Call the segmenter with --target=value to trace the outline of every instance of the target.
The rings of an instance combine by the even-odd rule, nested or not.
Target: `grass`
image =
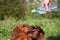
[[[41,27],[44,31],[45,32],[45,36],[44,40],[60,40],[60,19],[58,18],[49,19],[47,18],[38,19],[32,18],[27,19],[24,21],[25,20],[20,20],[16,21],[14,18],[10,18],[3,21],[0,21],[0,39],[3,40],[8,40],[9,39],[11,35],[11,30],[12,32],[13,28],[22,23],[25,23],[31,25],[37,25]]]

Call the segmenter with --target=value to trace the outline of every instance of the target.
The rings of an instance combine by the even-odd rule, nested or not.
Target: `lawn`
[[[3,40],[8,40],[10,38],[11,34],[11,32],[13,29],[14,28],[18,25],[24,23],[31,25],[37,25],[41,27],[44,31],[45,32],[45,36],[44,40],[60,40],[60,19],[59,18],[55,18],[51,19],[45,18],[40,19],[32,18],[24,20],[20,20],[16,21],[14,18],[10,18],[3,21],[0,21],[0,39]]]

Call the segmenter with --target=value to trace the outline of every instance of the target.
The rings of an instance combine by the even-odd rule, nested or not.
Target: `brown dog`
[[[15,30],[12,31],[11,40],[43,40],[45,32],[44,34],[43,30],[38,26],[30,26],[26,24],[22,24],[20,25],[13,29]]]

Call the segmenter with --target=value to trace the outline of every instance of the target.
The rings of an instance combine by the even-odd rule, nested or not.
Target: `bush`
[[[23,18],[25,11],[24,13],[25,9],[24,4],[24,0],[1,0],[0,3],[0,17],[1,15],[0,20],[2,19],[2,20],[6,17],[7,18],[11,16],[12,17],[17,18],[15,17],[20,18],[22,17]]]

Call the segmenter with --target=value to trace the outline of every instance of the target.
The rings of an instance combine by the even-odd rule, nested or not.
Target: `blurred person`
[[[49,10],[50,5],[51,6],[50,0],[43,0],[42,5],[43,6],[45,7],[47,13]]]

